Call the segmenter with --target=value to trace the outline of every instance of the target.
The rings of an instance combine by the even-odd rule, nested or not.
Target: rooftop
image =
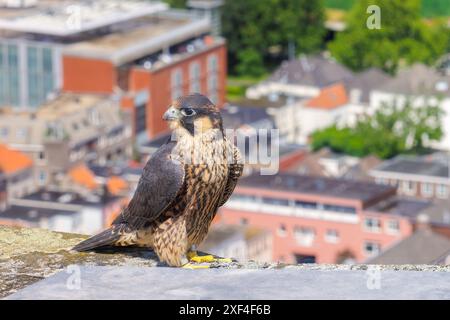
[[[267,189],[279,191],[284,191],[325,196],[347,199],[359,200],[364,202],[368,202],[374,199],[384,196],[394,194],[396,189],[390,186],[380,185],[374,183],[330,178],[315,176],[311,176],[287,173],[283,172],[273,176],[256,174],[240,179],[238,186],[255,188],[260,189]]]
[[[336,108],[347,104],[349,100],[347,94],[345,86],[341,82],[324,88],[320,91],[319,95],[309,100],[305,104],[306,107],[317,109],[323,109],[327,110]]]
[[[450,96],[450,76],[447,76],[439,72],[434,68],[421,64],[415,64],[410,67],[403,68],[398,71],[396,76],[380,84],[378,90],[395,93],[411,95],[425,95]]]
[[[111,33],[69,45],[64,48],[64,55],[85,57],[109,60],[116,65],[119,65],[133,61],[157,52],[176,44],[197,37],[204,35],[210,31],[210,21],[206,18],[196,19],[192,16],[187,14],[172,14],[168,12],[141,18],[128,26],[124,26]],[[212,44],[223,43],[218,40]],[[203,48],[208,47],[204,43]],[[175,56],[169,57],[173,60]]]
[[[76,1],[72,0],[40,0],[33,6],[22,8],[2,8],[0,12],[0,30],[5,30],[26,33],[34,33],[55,36],[68,36],[107,26],[113,24],[148,15],[163,11],[168,8],[167,4],[159,1],[106,0],[96,0],[95,4],[89,0],[80,0]]]
[[[370,263],[381,264],[434,264],[443,258],[450,256],[450,239],[434,232],[430,229],[420,229],[407,238],[383,252],[376,257],[370,260]]]
[[[395,215],[400,215],[408,217],[414,220],[425,210],[433,207],[430,201],[414,199],[412,198],[396,197],[392,197],[386,200],[381,201],[375,205],[366,209],[369,211],[380,212]]]
[[[431,177],[449,179],[450,177],[450,172],[448,163],[441,161],[435,161],[432,159],[421,157],[410,157],[400,156],[390,160],[385,161],[371,171],[376,175],[381,173],[404,174],[414,176]]]
[[[15,144],[19,145],[26,144],[41,145],[49,141],[62,141],[67,138],[72,147],[76,147],[97,138],[101,133],[108,134],[113,134],[117,131],[122,130],[128,125],[124,118],[117,101],[105,95],[83,94],[76,94],[64,93],[35,110],[19,111],[9,108],[0,108],[0,126],[4,131],[4,139],[11,145]]]
[[[33,162],[31,158],[21,152],[10,149],[6,145],[0,144],[0,171],[7,175],[14,174],[21,171],[31,167]]]
[[[105,193],[107,194],[97,194],[91,193],[87,195],[83,195],[78,193],[40,189],[40,190],[25,196],[20,199],[14,199],[12,204],[33,206],[40,202],[40,207],[54,208],[58,205],[62,208],[77,206],[101,206],[112,201],[120,200],[122,197]]]
[[[232,105],[227,105],[225,108],[221,109],[221,112],[223,120],[224,128],[237,129],[244,125],[249,125],[257,129],[261,127],[266,128],[274,128],[275,124],[273,119],[268,113],[266,109],[258,107],[242,107],[238,104],[234,104]]]
[[[327,58],[322,55],[315,55],[313,56],[303,56],[299,59],[283,62],[279,68],[269,77],[268,82],[279,82],[283,83],[317,87],[322,88],[330,85],[334,83],[353,78],[353,72],[335,61],[331,59]]]

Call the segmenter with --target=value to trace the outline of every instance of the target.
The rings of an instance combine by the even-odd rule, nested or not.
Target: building
[[[6,178],[5,174],[0,170],[0,210],[4,210],[6,208],[7,202],[7,195]]]
[[[331,177],[362,181],[371,181],[375,180],[369,175],[370,170],[380,164],[383,161],[374,156],[367,156],[363,158],[352,157],[345,154],[336,153],[327,148],[323,148],[315,152],[308,152],[298,161],[288,168],[289,172],[306,175]]]
[[[219,223],[212,226],[208,233],[207,237],[204,242],[200,245],[199,250],[221,257],[228,258],[233,258],[239,261],[245,261],[252,260],[262,262],[266,262],[271,261],[272,253],[272,237],[270,232],[254,228],[243,226],[224,225]]]
[[[268,230],[273,234],[273,253],[272,260],[293,263],[311,262],[322,263],[338,263],[351,260],[358,262],[363,262],[410,235],[413,230],[411,215],[416,215],[430,205],[428,202],[397,198],[394,187],[365,182],[308,176],[286,173],[281,173],[274,176],[266,176],[257,174],[241,179],[231,198],[221,210],[221,221],[226,224],[245,225]],[[389,206],[383,206],[388,200],[392,201]]]
[[[222,31],[221,22],[221,8],[225,2],[222,0],[188,0],[187,5],[189,8],[199,15],[202,16],[206,15],[211,20],[212,28],[212,34],[216,36],[221,35],[221,29]]]
[[[36,108],[61,89],[63,85],[64,72],[62,60],[64,48],[83,39],[90,38],[97,33],[104,32],[114,24],[124,23],[131,19],[135,19],[167,9],[167,6],[161,3],[130,1],[97,1],[94,7],[90,1],[68,1],[43,0],[39,1],[28,1],[8,2],[2,7],[0,15],[0,52],[2,58],[0,64],[0,84],[0,105],[14,106],[16,108]]]
[[[449,199],[450,177],[449,160],[448,155],[442,159],[438,159],[431,157],[417,157],[399,156],[393,159],[385,161],[370,171],[370,175],[374,178],[376,182],[382,184],[398,186],[398,192],[403,195],[422,198]]]
[[[427,103],[433,105],[439,105],[445,113],[442,120],[443,137],[440,141],[430,144],[431,147],[444,150],[450,150],[450,130],[447,124],[450,122],[450,75],[431,67],[421,64],[414,64],[412,66],[400,69],[394,77],[386,81],[382,82],[376,87],[375,86],[370,94],[370,109],[372,112],[385,103],[390,104],[395,102],[399,104],[403,103],[408,100],[416,107],[420,107]]]
[[[132,142],[132,135],[129,114],[121,109],[118,102],[111,100],[109,96],[89,94],[62,94],[34,111],[16,111],[9,109],[0,109],[0,134],[2,141],[6,142],[10,148],[27,154],[34,162],[33,174],[36,185],[57,185],[62,179],[61,175],[81,162],[105,164],[126,160],[131,156]]]
[[[387,249],[378,256],[369,261],[370,264],[381,264],[385,265],[402,264],[402,265],[409,264],[417,265],[418,264],[442,264],[446,265],[450,264],[450,239],[434,232],[430,229],[425,228],[415,232],[410,236],[404,239],[400,242]]]
[[[188,11],[171,11],[164,3],[156,1],[137,1],[99,0],[93,5],[89,0],[71,1],[42,0],[30,7],[14,8],[4,8],[0,14],[0,51],[1,55],[0,64],[0,106],[11,106],[17,109],[34,109],[61,92],[112,95],[119,101],[122,107],[131,111],[133,115],[133,131],[141,141],[167,130],[166,124],[160,118],[173,99],[189,92],[202,92],[219,105],[223,105],[226,71],[226,49],[224,39],[211,36],[211,19],[207,16],[200,17]]]
[[[267,79],[247,89],[246,94],[248,98],[256,99],[272,96],[286,96],[288,102],[285,107],[286,111],[280,114],[280,120],[277,124],[281,129],[280,121],[288,134],[291,142],[305,143],[307,135],[301,132],[302,128],[296,125],[299,120],[304,119],[302,125],[308,132],[328,124],[333,120],[339,124],[344,114],[344,124],[352,124],[361,113],[374,114],[382,105],[396,103],[401,105],[409,101],[416,107],[421,107],[426,104],[439,105],[444,112],[441,126],[444,132],[442,140],[430,142],[428,147],[444,150],[450,150],[450,131],[445,124],[450,122],[450,76],[442,70],[420,64],[416,64],[409,67],[401,68],[393,78],[380,70],[374,68],[355,73],[330,58],[323,55],[315,56],[303,56],[296,60],[286,61]],[[329,90],[336,91],[339,84],[345,88],[347,100],[340,108],[332,107],[330,101],[324,103],[323,98]],[[294,117],[298,109],[293,101],[304,108],[310,98],[313,102],[314,108],[313,116],[311,116],[311,108],[304,110],[298,118]],[[317,115],[321,108],[324,115],[320,121]],[[336,116],[344,105],[346,110]],[[324,106],[330,106],[328,112],[324,112]],[[341,100],[337,94],[336,102]],[[298,135],[300,140],[295,140]]]
[[[71,192],[65,192],[41,189],[20,199],[15,199],[10,202],[6,210],[0,212],[0,224],[12,224],[30,227],[37,227],[57,231],[85,234],[91,235],[100,231],[110,225],[110,223],[117,215],[125,204],[125,200],[119,196],[114,196],[107,193],[92,192],[87,195]]]
[[[284,61],[276,71],[267,79],[258,84],[247,89],[246,96],[251,99],[256,99],[273,94],[291,96],[302,98],[312,98],[318,95],[321,89],[336,83],[349,80],[354,76],[353,72],[335,61],[322,55],[314,55],[312,56],[302,56],[298,59]]]
[[[205,94],[220,107],[224,103],[226,68],[226,49],[224,40],[210,36],[210,23],[207,18],[197,19],[188,14],[177,12],[166,12],[141,19],[132,26],[92,39],[73,44],[65,48],[63,59],[64,79],[63,90],[67,92],[111,93],[120,92],[122,107],[132,111],[134,120],[134,132],[140,142],[168,130],[167,124],[161,119],[163,114],[173,100],[188,93],[197,92]]]
[[[14,150],[0,143],[0,186],[1,184],[0,193],[0,198],[4,200],[4,195],[6,191],[6,199],[18,198],[35,190],[36,186],[33,177],[33,161],[31,157],[19,151]],[[3,202],[1,199],[0,203]]]

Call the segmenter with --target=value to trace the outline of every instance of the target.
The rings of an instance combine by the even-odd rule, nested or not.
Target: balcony
[[[216,264],[211,269],[193,270],[165,267],[159,264],[153,252],[145,249],[116,249],[114,254],[106,250],[101,253],[76,253],[68,250],[86,236],[58,233],[40,229],[25,229],[0,226],[0,298],[15,299],[208,299],[368,299],[450,299],[450,266],[414,265],[323,265],[311,264],[287,265],[276,263],[240,262]],[[408,282],[408,290],[403,286]],[[331,282],[333,290],[329,290]]]
[[[339,222],[355,224],[359,223],[360,219],[356,213],[351,213],[335,212],[327,210],[302,208],[296,207],[292,204],[288,206],[284,205],[276,205],[259,202],[249,202],[231,198],[226,204],[225,207],[230,209],[237,210],[254,212],[258,212],[262,214],[269,214],[291,216],[304,218]]]

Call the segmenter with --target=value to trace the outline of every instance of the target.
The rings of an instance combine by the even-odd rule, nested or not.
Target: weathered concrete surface
[[[359,270],[337,270],[332,271],[316,270],[302,271],[294,269],[232,269],[190,270],[169,268],[117,267],[80,267],[79,271],[69,273],[64,271],[23,289],[6,298],[9,299],[159,299],[163,300],[176,299],[345,299],[450,299],[450,272],[416,272],[387,270],[376,273]]]
[[[98,252],[81,253],[70,251],[71,247],[86,237],[81,235],[58,233],[40,229],[15,228],[0,226],[0,298],[7,296],[31,284],[55,274],[70,265],[105,266],[150,267],[155,267],[160,265],[153,251],[140,248],[117,248],[105,250]],[[301,270],[317,271],[326,270],[365,270],[369,267],[365,265],[288,265],[273,263],[244,262],[240,263],[235,262],[228,264],[214,264],[213,267],[224,269],[293,269],[297,272]],[[402,265],[400,266],[380,266],[381,270],[421,271],[450,272],[450,266],[430,266]],[[166,269],[157,268],[155,272]],[[170,267],[171,271],[178,272]]]

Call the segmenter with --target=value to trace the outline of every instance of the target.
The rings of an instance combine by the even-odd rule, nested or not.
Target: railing
[[[302,208],[291,206],[275,205],[258,202],[248,202],[230,199],[226,204],[225,207],[230,209],[254,212],[259,212],[265,214],[281,215],[299,217],[304,218],[339,222],[356,224],[359,223],[360,219],[358,215],[354,213],[349,213],[335,212],[326,210]]]

